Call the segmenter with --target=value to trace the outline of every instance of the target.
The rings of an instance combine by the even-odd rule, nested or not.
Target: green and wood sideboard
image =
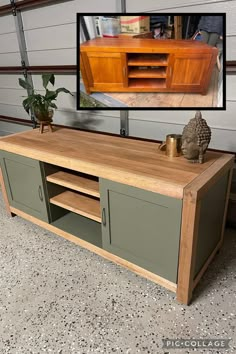
[[[117,38],[96,38],[80,44],[80,68],[87,93],[98,92],[186,92],[206,94],[209,86],[213,68],[216,62],[218,49],[210,46],[200,41],[186,40],[168,40]]]
[[[158,143],[63,128],[55,128],[54,133],[46,132],[40,135],[37,129],[0,138],[1,184],[7,210],[10,215],[16,214],[106,258],[126,267],[176,293],[178,301],[186,304],[190,302],[193,290],[222,243],[233,163],[234,159],[233,155],[207,151],[205,164],[190,164],[184,157],[168,158],[163,152],[158,151]]]

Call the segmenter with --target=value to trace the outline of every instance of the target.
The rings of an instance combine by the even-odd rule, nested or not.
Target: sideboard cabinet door
[[[7,192],[10,206],[14,207],[28,214],[36,217],[41,220],[48,221],[48,216],[45,195],[41,173],[41,166],[39,161],[8,152],[2,151],[0,152],[1,162],[1,166],[5,185]]]
[[[126,54],[122,53],[96,52],[89,52],[87,53],[83,53],[82,57],[87,75],[90,88],[103,91],[110,88],[118,89],[124,87],[124,82],[127,81],[126,58]]]
[[[178,91],[195,92],[193,91],[200,92],[204,91],[206,83],[208,84],[206,81],[208,76],[207,74],[210,67],[211,59],[212,58],[211,54],[199,54],[181,53],[179,54],[175,54],[172,63],[172,69],[171,88],[178,89]]]
[[[110,252],[119,256],[158,275],[175,283],[177,282],[178,259],[180,234],[181,220],[182,201],[177,199],[165,196],[122,184],[103,179],[100,179],[100,192],[101,204],[102,226],[102,238],[103,248]]]

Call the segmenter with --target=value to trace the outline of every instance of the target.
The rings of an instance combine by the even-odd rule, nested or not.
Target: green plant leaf
[[[31,95],[29,96],[30,102],[30,103],[32,106],[37,105],[42,105],[44,102],[44,97],[42,95],[38,94],[33,94],[35,95]]]
[[[64,88],[58,88],[56,91],[58,95],[60,92],[68,93],[73,96],[73,94],[68,90]]]
[[[56,98],[58,94],[56,91],[51,91],[47,89],[46,88],[46,93],[45,98],[48,102],[49,101],[56,99]]]
[[[49,82],[50,82],[53,86],[55,82],[55,78],[53,74],[42,74],[43,87],[46,89]]]
[[[33,98],[34,97],[30,96],[24,100],[23,103],[25,102],[30,105],[32,103],[33,99]]]
[[[23,100],[22,104],[26,112],[29,114],[30,108],[30,104],[29,100],[30,102],[29,98],[25,98],[27,99]]]
[[[50,83],[54,86],[55,82],[55,78],[54,74],[52,74],[50,79]]]
[[[57,109],[58,108],[55,103],[50,103],[50,105],[49,106],[55,109]]]
[[[72,95],[73,97],[73,94],[68,90],[64,88],[60,88],[54,91],[48,90],[47,87],[49,81],[53,86],[55,82],[55,78],[54,74],[43,74],[42,77],[43,85],[46,91],[45,95],[37,94],[34,90],[32,86],[26,81],[21,79],[19,79],[19,84],[25,89],[30,89],[30,94],[23,100],[22,104],[24,108],[29,115],[31,109],[32,112],[41,112],[46,114],[48,112],[48,108],[50,107],[54,109],[57,109],[57,105],[53,102],[52,101],[56,100],[57,97],[60,92],[68,93]]]
[[[20,78],[19,79],[19,85],[25,89],[27,90],[28,89],[32,89],[30,90],[34,89],[32,87],[27,81]]]
[[[36,100],[37,100],[41,102],[42,100],[43,102],[44,96],[40,94],[34,94],[30,96],[34,97]]]

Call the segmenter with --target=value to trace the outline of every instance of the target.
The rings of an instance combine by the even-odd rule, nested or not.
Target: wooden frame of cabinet
[[[42,167],[41,181],[45,187],[45,197],[49,206],[49,223],[12,205],[7,194],[7,179],[1,178],[2,189],[8,212],[25,218],[69,240],[125,267],[159,284],[176,293],[178,302],[189,304],[193,290],[222,244],[228,199],[234,159],[233,155],[207,151],[205,164],[190,164],[183,156],[176,158],[169,158],[158,149],[159,144],[154,143],[61,128],[57,128],[53,133],[39,134],[38,130],[34,130],[15,134],[0,139],[0,152],[13,154],[14,159],[18,156],[39,161]],[[115,202],[117,194],[122,202],[124,197],[133,204],[133,197],[140,201],[140,209],[149,207],[149,201],[152,205],[150,211],[155,214],[160,208],[173,205],[181,216],[174,216],[180,221],[180,230],[174,228],[175,238],[179,236],[179,241],[175,245],[178,256],[175,282],[169,276],[165,276],[157,270],[151,270],[155,261],[155,253],[151,260],[151,268],[136,256],[131,258],[127,252],[121,253],[112,246],[107,246],[104,237],[108,240],[113,238],[112,229],[107,230],[106,217],[112,217],[117,224],[116,213],[107,207],[106,197]],[[159,244],[161,230],[157,230],[155,248]],[[124,203],[124,214],[128,212],[128,204]],[[153,220],[147,211],[147,220]],[[110,237],[105,236],[106,232],[111,232]],[[211,210],[206,217],[205,210]],[[172,222],[171,214],[168,223]],[[140,238],[143,234],[135,235]],[[116,234],[116,241],[120,242]],[[168,261],[168,248],[166,253]],[[102,183],[104,187],[98,186]]]
[[[104,92],[192,92],[206,94],[210,82],[212,71],[217,59],[218,49],[198,41],[188,40],[168,40],[113,38],[97,38],[80,44],[80,68],[87,93],[103,91]]]

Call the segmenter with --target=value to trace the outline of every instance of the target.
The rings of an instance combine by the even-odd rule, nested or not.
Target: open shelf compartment
[[[168,66],[168,59],[169,55],[167,54],[155,54],[157,53],[151,54],[145,54],[133,53],[129,53],[128,56],[128,66]]]
[[[166,79],[158,78],[160,79],[154,78],[129,78],[129,85],[128,83],[129,88],[140,88],[140,89],[144,88],[149,89],[147,88],[154,89],[161,89],[166,88]]]
[[[131,78],[166,78],[166,67],[148,67],[136,66],[134,67],[129,67],[128,77]]]
[[[102,241],[101,224],[95,221],[82,216],[72,212],[69,212],[52,222],[52,225],[83,240],[93,244],[98,247],[102,248]]]

